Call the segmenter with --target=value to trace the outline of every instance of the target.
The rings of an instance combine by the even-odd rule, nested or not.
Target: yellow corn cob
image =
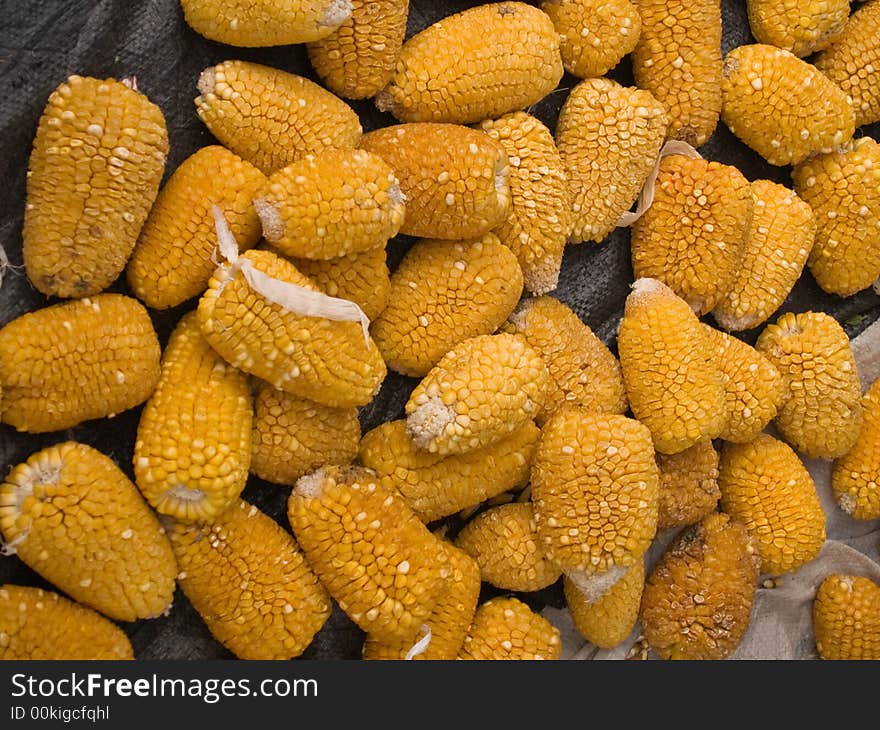
[[[237,500],[246,483],[251,456],[251,436],[253,420],[252,398],[247,377],[220,358],[202,335],[196,313],[192,312],[183,318],[172,333],[162,360],[162,373],[157,388],[142,412],[137,431],[133,461],[136,484],[149,503],[159,512],[185,522],[212,520]]]
[[[753,201],[749,183],[735,167],[675,154],[661,160],[653,203],[646,213],[632,225],[632,263],[636,278],[649,277],[661,280],[686,301],[699,315],[711,311],[724,297],[732,285],[744,255],[752,217]]]
[[[454,243],[440,240],[421,240],[410,249],[392,277],[389,305],[371,327],[371,333],[388,366],[395,371],[412,376],[422,377],[454,346],[472,337],[494,333],[513,310],[522,292],[523,284],[522,272],[515,256],[493,233],[479,239]]]
[[[357,409],[353,407],[339,408],[325,406],[287,394],[263,382],[258,384],[253,427],[251,471],[262,479],[279,484],[292,484],[300,477],[324,465],[348,464],[357,455],[360,433]]]
[[[798,164],[814,153],[828,152],[852,138],[855,122],[851,99],[825,75],[789,52],[769,45],[754,44],[734,48],[725,58],[722,84],[723,104],[722,118],[733,133],[773,165]]]
[[[532,494],[538,531],[547,556],[578,584],[589,600],[595,600],[607,591],[646,551],[656,532],[659,494],[659,476],[649,431],[637,421],[618,415],[594,414],[577,407],[565,407],[556,413],[544,427],[532,469]]]
[[[819,226],[809,261],[810,270],[818,283],[826,292],[847,296],[869,287],[880,277],[880,145],[868,136],[852,141],[830,153],[808,159],[793,170],[793,180],[798,193],[812,208]]]
[[[748,16],[752,33],[759,42],[782,48],[799,57],[806,57],[829,46],[837,40],[843,31],[849,17],[850,7],[848,0],[757,0],[748,0]]]
[[[720,370],[714,359],[714,349],[700,322],[687,304],[662,283],[653,279],[639,279],[635,283],[628,298],[618,337],[618,350],[629,403],[634,415],[651,430],[656,451],[671,454],[685,450],[698,442],[718,437],[726,424],[725,394]]]
[[[431,638],[426,650],[412,658],[419,660],[452,660],[456,659],[475,614],[481,586],[479,566],[469,555],[447,543],[442,543],[449,557],[450,572],[445,591],[424,623],[431,629]],[[413,645],[413,640],[382,642],[368,635],[363,650],[363,658],[369,660],[404,660]]]
[[[254,199],[254,206],[261,220],[264,237],[285,255],[313,259],[329,259],[382,247],[399,231],[404,218],[404,197],[393,171],[379,156],[360,150],[340,150],[328,149],[314,156],[310,155],[272,174]]]
[[[477,336],[460,344],[446,354],[415,388],[406,404],[407,431],[417,448],[444,455],[465,452],[490,445],[506,437],[534,418],[544,406],[550,387],[549,372],[538,354],[522,337],[508,334]]]
[[[502,146],[479,131],[457,125],[425,123],[398,125],[375,130],[363,136],[360,144],[362,148],[383,158],[393,169],[406,199],[406,216],[399,232],[412,236],[458,240],[480,237],[505,221],[511,205],[508,158]]]
[[[753,537],[762,559],[762,572],[777,575],[795,570],[817,556],[825,541],[825,517],[812,479],[796,454],[785,444],[766,434],[761,434],[752,442],[744,444],[727,444],[722,451],[719,482],[722,509],[744,525]]]
[[[566,577],[563,581],[565,600],[577,631],[586,639],[600,648],[612,648],[622,643],[629,635],[637,621],[642,593],[645,581],[644,559],[640,559],[628,569],[624,575],[604,596],[593,602],[589,602],[574,582]]]
[[[743,256],[726,294],[712,311],[714,319],[727,330],[747,330],[762,324],[780,307],[800,276],[812,249],[816,231],[816,219],[810,206],[789,189],[768,180],[757,180],[750,184],[754,204],[750,229],[746,238]]]
[[[349,18],[352,12],[352,0],[223,0],[181,0],[186,22],[197,32],[211,40],[230,45],[244,47],[262,47],[295,44],[318,40],[333,32],[338,26]]]
[[[204,69],[198,81],[199,96],[195,100],[198,116],[221,143],[268,175],[309,154],[315,154],[327,148],[351,148],[357,145],[362,133],[360,122],[355,112],[343,102],[321,87],[305,78],[263,65],[234,60]]]
[[[574,88],[562,108],[556,130],[556,139],[568,181],[573,214],[573,227],[570,235],[573,242],[591,241],[600,242],[615,228],[621,215],[629,209],[638,196],[659,153],[666,131],[668,119],[663,107],[649,92],[633,88],[626,88],[609,79],[587,79]]]
[[[176,569],[173,553],[162,528],[134,486],[112,460],[88,446],[73,442],[66,442],[39,451],[11,471],[0,488],[0,529],[5,540],[28,566],[75,600],[118,620],[128,621],[159,616],[169,607],[173,598]]]
[[[495,598],[484,603],[479,608],[458,656],[461,660],[558,660],[561,652],[560,632],[548,621],[534,612],[525,604],[514,598]]]
[[[354,406],[368,403],[385,377],[386,370],[378,350],[372,340],[366,343],[359,323],[328,320],[324,318],[301,316],[267,300],[252,290],[238,268],[225,264],[218,268],[199,304],[198,314],[203,333],[213,348],[230,363],[269,382],[281,390],[330,406]],[[250,260],[256,269],[274,278],[312,290],[318,289],[290,263],[267,251],[252,250],[241,256]]]
[[[780,408],[775,423],[785,439],[804,455],[816,458],[836,458],[846,453],[855,443],[862,421],[860,382],[848,337],[842,327],[830,316],[821,312],[808,312],[799,314],[790,313],[782,315],[775,324],[768,325],[757,340],[756,348],[770,360],[782,374],[789,395]]]
[[[880,660],[880,586],[865,577],[835,574],[827,577],[819,587],[813,605],[813,624],[818,652],[821,658],[829,660]]]
[[[720,491],[718,485],[719,467],[719,456],[711,441],[700,442],[680,453],[671,455],[657,454],[656,458],[660,475],[658,530],[684,526],[696,523],[716,508],[720,497]]]
[[[640,613],[641,624],[648,643],[662,659],[711,660],[724,659],[736,649],[748,629],[759,574],[760,558],[756,547],[744,526],[722,513],[713,513],[679,535],[661,558],[648,578],[643,592]]]
[[[602,77],[636,47],[641,31],[641,18],[633,3],[628,0],[544,0],[540,5],[541,9],[549,15],[560,38],[560,48],[563,64],[566,71],[581,78]]]
[[[744,443],[754,440],[775,417],[786,396],[785,385],[781,374],[767,358],[745,342],[703,324],[705,331],[714,348],[714,358],[722,374],[728,417],[728,421],[719,438],[736,443]]]
[[[288,502],[288,516],[293,530],[311,565],[328,591],[355,623],[381,643],[414,639],[445,591],[450,573],[449,555],[442,542],[431,534],[399,497],[381,484],[369,470],[356,467],[325,467],[298,480]]]
[[[533,294],[543,294],[556,288],[564,250],[570,228],[570,202],[566,176],[559,153],[550,130],[536,118],[524,112],[516,112],[497,119],[484,121],[481,126],[482,130],[503,147],[510,161],[509,180],[511,199],[510,212],[506,220],[494,229],[502,243],[514,252],[522,270],[525,288]]]
[[[362,464],[376,472],[383,486],[398,492],[420,519],[427,523],[477,505],[504,492],[522,487],[528,482],[531,463],[540,435],[539,429],[530,421],[505,438],[491,445],[462,454],[454,454],[445,457],[416,449],[406,432],[406,420],[396,420],[382,424],[365,434],[360,444],[359,459]]]
[[[626,395],[619,362],[603,343],[569,307],[555,299],[546,296],[525,300],[510,317],[504,331],[522,335],[544,360],[551,375],[550,393],[544,408],[538,416],[539,424],[545,421],[563,404],[581,405],[590,410],[605,413],[624,413],[627,408]]]
[[[815,65],[852,98],[857,128],[880,121],[880,81],[875,70],[880,66],[880,2],[874,0],[865,4],[851,16],[841,35],[832,46],[817,56]]]
[[[90,610],[70,601],[55,593],[33,588],[6,584],[0,587],[0,661],[43,660],[116,660],[133,659],[133,649],[126,635],[111,622]]]
[[[500,2],[475,7],[445,18],[412,37],[404,44],[389,85],[375,98],[377,107],[406,122],[444,122],[473,123],[525,108],[539,101],[557,86],[564,73],[560,53],[559,38],[549,17],[538,9],[521,2]]]
[[[863,520],[880,519],[880,378],[868,390],[862,400],[864,420],[857,439],[852,448],[835,462],[832,474],[831,486],[836,500],[841,509],[856,519]]]
[[[722,69],[721,43],[722,31],[720,0],[633,0],[641,16],[641,33],[632,57],[636,85],[647,90],[665,106],[670,120],[666,138],[682,140],[696,147],[701,146],[711,137],[717,125],[722,103],[720,88]]]
[[[22,315],[0,329],[0,386],[2,390],[0,419],[21,431],[42,432],[62,430],[92,419],[112,416],[144,402],[152,393],[159,378],[160,346],[147,311],[136,300],[117,294],[104,294],[91,298],[59,304]]]
[[[535,591],[543,589],[557,581],[561,574],[560,569],[545,556],[537,529],[533,507],[530,503],[512,503],[494,507],[480,514],[466,525],[457,536],[456,545],[474,558],[480,567],[483,580],[499,588],[514,591]]]
[[[63,297],[90,297],[109,287],[125,267],[158,190],[168,151],[167,131],[161,110],[131,85],[107,79],[72,76],[51,94],[37,129],[27,175],[27,199],[22,234],[24,263],[28,277],[37,289],[47,295]]]
[[[342,97],[359,99],[373,96],[383,89],[391,78],[404,41],[410,0],[349,0],[351,7],[351,16],[329,35],[308,45],[308,56],[316,71],[331,91]]]
[[[253,197],[266,179],[258,169],[222,147],[214,145],[199,150],[180,165],[160,193],[141,232],[127,268],[127,280],[133,292],[152,309],[164,309],[175,306],[203,292],[215,268],[212,258],[217,243],[211,206],[216,205],[221,209],[241,249],[248,249],[256,244],[260,236],[260,222],[252,206]]]

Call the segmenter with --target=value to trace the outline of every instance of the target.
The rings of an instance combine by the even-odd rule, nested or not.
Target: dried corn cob
[[[841,326],[830,316],[821,312],[807,312],[799,314],[790,313],[782,315],[775,324],[768,325],[757,340],[756,348],[770,360],[782,374],[789,396],[780,408],[775,423],[785,439],[807,457],[834,458],[844,455],[855,443],[862,421],[859,378],[847,335]]]
[[[626,395],[619,362],[609,350],[569,307],[555,299],[546,296],[525,300],[510,317],[504,331],[522,335],[544,360],[551,375],[550,393],[544,408],[538,416],[539,423],[545,421],[563,404],[581,405],[590,410],[606,413],[623,413],[627,408]]]
[[[686,301],[699,315],[711,311],[724,297],[732,285],[745,251],[752,216],[753,202],[749,183],[735,167],[675,154],[661,160],[652,206],[632,226],[632,263],[636,278],[649,277],[661,280]]]
[[[0,330],[0,386],[2,390],[0,418],[20,431],[43,432],[66,429],[88,420],[112,416],[144,402],[153,391],[159,378],[160,346],[147,311],[136,300],[117,294],[104,294],[91,298],[59,304],[19,316]]]
[[[759,574],[760,558],[757,549],[744,526],[722,513],[713,513],[679,535],[666,551],[647,580],[643,593],[640,614],[642,628],[649,644],[662,659],[723,659],[730,655],[740,643],[748,627]]]
[[[692,2],[681,0],[633,0],[641,15],[641,34],[632,56],[636,84],[650,92],[665,106],[669,119],[667,138],[682,140],[696,147],[705,144],[716,128],[722,104],[720,88],[722,69],[721,45],[722,31],[720,0],[699,0]]]
[[[394,170],[406,200],[406,216],[399,232],[412,236],[458,240],[480,237],[506,220],[511,205],[508,159],[503,147],[479,131],[456,125],[426,123],[398,125],[375,130],[363,136],[360,144],[362,148],[383,158]]]
[[[725,58],[722,85],[723,103],[722,118],[733,133],[773,165],[798,164],[811,155],[820,152],[828,152],[852,138],[855,122],[851,99],[823,74],[788,51],[761,44],[752,44],[733,49]]]
[[[714,319],[727,330],[744,330],[753,328],[767,320],[782,304],[799,278],[812,249],[816,231],[816,220],[811,208],[791,190],[768,180],[756,180],[750,186],[754,204],[750,229],[746,239],[743,256],[726,294],[712,311]]]
[[[500,2],[475,7],[445,18],[412,37],[404,44],[389,85],[375,98],[377,107],[406,122],[442,122],[473,123],[525,108],[539,101],[557,86],[563,75],[558,36],[549,17],[538,9],[521,2]]]
[[[347,464],[357,455],[360,433],[357,409],[353,407],[339,408],[325,406],[287,394],[261,382],[257,386],[257,392],[253,426],[251,471],[262,479],[279,484],[293,484],[300,477],[322,466]]]
[[[496,598],[483,603],[477,611],[458,657],[464,660],[558,660],[561,652],[560,632],[548,621],[534,612],[525,604],[514,598]]]
[[[574,88],[562,108],[556,130],[556,139],[568,181],[573,213],[573,225],[570,237],[573,242],[590,241],[600,242],[614,229],[623,213],[627,211],[636,199],[660,151],[668,120],[663,107],[649,92],[633,88],[626,88],[609,79],[587,79]]]
[[[813,605],[813,624],[818,652],[821,658],[829,660],[880,660],[880,586],[865,577],[835,574],[827,577],[819,587]]]
[[[173,553],[162,528],[133,485],[111,459],[88,446],[73,442],[66,442],[39,451],[11,471],[0,488],[0,530],[4,539],[27,565],[75,600],[118,620],[128,621],[159,616],[170,606],[173,598],[176,569]]]
[[[661,282],[653,279],[639,279],[632,286],[618,336],[619,355],[629,403],[634,415],[651,430],[656,451],[669,454],[680,452],[701,441],[716,438],[725,427],[727,418],[724,389],[720,370],[714,359],[712,344],[689,306]]]
[[[491,445],[512,433],[534,418],[544,406],[550,386],[549,372],[538,354],[522,337],[508,334],[477,336],[460,344],[446,354],[415,388],[406,405],[407,431],[417,448],[444,455],[464,452]]]
[[[819,285],[827,292],[847,296],[869,287],[880,277],[880,144],[868,137],[861,137],[827,154],[811,158],[794,168],[793,179],[797,193],[812,207],[818,226],[817,233],[808,266]]]
[[[842,33],[849,17],[850,7],[848,0],[775,0],[748,0],[748,18],[753,35],[761,43],[779,47],[791,52],[798,57],[806,57],[833,44]]]
[[[132,646],[124,633],[107,619],[54,593],[35,588],[7,584],[0,586],[0,661],[23,660],[114,660],[133,659]]]
[[[516,112],[497,119],[484,121],[481,126],[482,130],[503,147],[509,158],[509,181],[511,204],[508,219],[493,230],[502,242],[516,254],[523,274],[525,289],[534,294],[543,294],[556,288],[564,249],[569,234],[571,213],[567,180],[560,155],[550,130],[536,118],[524,112]]]
[[[371,333],[388,366],[395,371],[412,376],[423,376],[454,346],[472,337],[494,333],[513,310],[522,292],[523,276],[515,256],[493,233],[479,239],[454,243],[440,240],[421,240],[410,249],[392,277],[389,304],[381,316],[372,323]]]
[[[220,207],[242,249],[248,249],[256,244],[260,236],[260,222],[252,206],[253,197],[266,179],[258,169],[222,147],[214,145],[199,150],[180,165],[160,193],[145,223],[127,268],[127,280],[134,293],[151,308],[163,309],[175,306],[203,292],[215,268],[212,258],[216,245],[214,222],[210,211],[212,204]]]
[[[864,421],[857,439],[852,448],[835,462],[832,474],[831,485],[836,500],[841,509],[856,519],[863,520],[880,519],[880,380],[876,380],[862,398],[862,408],[864,415]]]
[[[221,63],[203,70],[198,81],[199,96],[195,100],[198,116],[221,143],[268,175],[309,154],[315,154],[327,148],[352,148],[358,144],[362,131],[358,117],[351,108],[321,87],[305,78],[263,65],[235,60]]]
[[[157,193],[168,152],[167,130],[161,110],[136,90],[134,84],[76,76],[72,76],[52,93],[39,123],[27,174],[27,199],[22,234],[24,263],[29,280],[45,295],[64,297],[93,296],[108,287],[122,272]]]
[[[442,542],[431,534],[397,495],[381,484],[371,471],[357,467],[326,467],[299,479],[290,497],[287,510],[290,523],[311,565],[323,584],[345,612],[366,632],[382,643],[413,639],[445,591],[450,573],[450,558]]]
[[[146,499],[159,513],[169,515],[183,522],[211,521],[236,501],[246,483],[251,456],[251,437],[253,418],[252,398],[247,377],[224,361],[210,346],[202,334],[196,314],[192,312],[182,318],[172,334],[163,356],[161,376],[157,388],[142,412],[138,427],[133,460],[136,484]]]
[[[524,486],[528,482],[531,462],[541,433],[534,423],[529,422],[502,440],[480,449],[444,457],[416,449],[406,432],[406,420],[396,420],[382,424],[365,434],[360,444],[359,462],[377,473],[383,486],[397,491],[421,520],[427,523],[477,505],[504,492]]]
[[[658,529],[665,529],[684,526],[696,523],[716,508],[720,497],[720,491],[718,486],[719,466],[719,456],[711,441],[703,441],[677,454],[670,455],[656,454],[660,477]]]

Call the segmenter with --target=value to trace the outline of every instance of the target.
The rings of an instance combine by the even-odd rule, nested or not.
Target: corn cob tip
[[[644,299],[652,295],[659,294],[667,294],[674,295],[671,289],[657,279],[647,277],[643,277],[636,280],[630,287],[631,292],[627,298],[625,305],[625,313],[631,312],[634,307],[642,303]]]
[[[610,591],[627,572],[629,568],[623,566],[615,565],[605,572],[597,575],[579,571],[570,571],[565,573],[566,577],[579,589],[588,603],[593,603],[597,601]]]
[[[283,219],[277,206],[261,197],[253,199],[253,206],[260,220],[264,238],[271,243],[276,243],[283,238],[285,228]]]
[[[431,443],[444,432],[447,426],[455,420],[456,416],[455,409],[443,403],[440,397],[435,396],[417,407],[407,419],[407,432],[417,448],[425,449],[430,447]]]
[[[353,11],[353,4],[352,0],[332,0],[328,6],[324,17],[319,21],[319,25],[332,28],[336,28],[349,19]]]

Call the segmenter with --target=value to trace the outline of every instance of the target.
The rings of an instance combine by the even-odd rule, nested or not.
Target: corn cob
[[[487,118],[495,118],[538,102],[557,86],[564,73],[560,53],[559,38],[549,17],[538,9],[521,2],[500,2],[475,7],[445,18],[412,37],[404,44],[389,85],[375,98],[377,107],[406,122],[436,122],[475,123]]]
[[[504,222],[508,215],[511,203],[508,159],[503,147],[479,131],[456,125],[427,123],[398,125],[375,130],[363,136],[360,144],[362,148],[383,158],[394,170],[406,200],[406,216],[399,232],[412,236],[456,240],[478,238]]]
[[[107,288],[122,272],[157,193],[168,152],[167,130],[161,110],[135,89],[135,84],[72,75],[51,94],[37,129],[27,175],[27,198],[22,235],[24,264],[28,278],[39,291],[52,297],[90,297]]]
[[[827,577],[819,587],[813,605],[813,624],[818,652],[821,658],[829,660],[880,660],[880,586],[865,577],[835,574]]]
[[[481,126],[482,130],[503,147],[510,161],[509,178],[511,201],[509,216],[494,231],[504,245],[514,252],[522,270],[525,289],[534,294],[544,294],[556,288],[565,245],[569,234],[571,213],[567,180],[560,155],[550,130],[536,118],[524,112],[516,112],[497,119],[484,121]]]
[[[626,395],[619,362],[603,343],[569,307],[555,299],[546,296],[525,300],[511,316],[504,330],[523,336],[545,361],[551,376],[550,393],[544,408],[538,416],[538,422],[542,423],[564,404],[580,405],[590,410],[605,413],[624,413],[627,408]]]
[[[432,535],[398,496],[381,484],[371,471],[357,467],[326,467],[299,479],[288,501],[288,518],[310,564],[328,591],[355,623],[380,643],[413,640],[445,591],[451,571],[449,554],[441,541]]]
[[[0,386],[2,390],[0,413],[2,421],[22,431],[38,433],[66,429],[88,420],[112,416],[144,402],[153,391],[159,378],[160,345],[147,312],[136,300],[117,294],[103,294],[95,297],[59,304],[19,316],[0,330]]]
[[[675,455],[656,454],[660,477],[658,530],[684,526],[696,523],[716,508],[720,497],[720,491],[718,486],[719,466],[719,456],[711,441],[703,441]]]
[[[250,470],[262,479],[279,484],[294,484],[298,478],[324,465],[338,465],[350,463],[357,454],[360,432],[357,409],[353,407],[337,408],[322,405],[284,393],[265,383],[258,383],[252,437],[253,449]]]
[[[679,453],[699,442],[718,437],[726,423],[725,394],[720,370],[714,359],[712,344],[689,306],[662,283],[653,279],[640,279],[635,282],[628,298],[618,337],[618,350],[629,403],[634,415],[650,429],[656,451],[667,454]]]
[[[770,0],[748,0],[748,16],[752,33],[759,42],[784,49],[799,57],[806,57],[833,44],[842,33],[849,17],[850,7],[848,0]]]
[[[540,430],[531,421],[496,443],[480,449],[444,457],[416,449],[406,432],[406,420],[396,420],[382,424],[365,434],[360,444],[359,459],[362,464],[376,472],[383,486],[398,493],[422,521],[427,523],[477,505],[504,492],[522,487],[528,482],[531,462],[540,436]]]
[[[181,0],[186,22],[198,33],[211,40],[230,45],[242,47],[262,47],[295,44],[318,40],[331,33],[352,15],[352,0],[234,0],[222,2],[215,0]]]
[[[832,474],[831,485],[836,500],[841,509],[856,519],[863,520],[880,519],[880,431],[880,380],[876,380],[862,398],[862,406],[864,421],[856,441],[852,448],[835,462]]]
[[[538,354],[519,336],[507,334],[477,336],[460,344],[446,354],[415,388],[406,404],[407,431],[417,448],[442,455],[461,453],[490,445],[506,437],[534,418],[544,406],[550,385],[549,372]]]
[[[601,648],[612,648],[622,643],[631,632],[638,618],[640,602],[645,581],[644,559],[637,561],[604,596],[593,602],[589,602],[574,582],[566,577],[563,582],[566,603],[577,630],[586,640]]]
[[[822,312],[808,312],[799,314],[788,313],[781,316],[775,324],[768,325],[757,340],[756,348],[775,365],[782,375],[789,395],[780,408],[775,422],[786,441],[806,456],[816,458],[836,458],[846,453],[855,443],[862,421],[859,378],[847,335],[843,329],[833,318]]]
[[[816,219],[810,206],[789,189],[767,180],[757,180],[750,184],[754,205],[750,229],[747,236],[742,259],[727,292],[712,311],[714,319],[727,330],[747,330],[762,324],[780,307],[800,276],[812,249],[816,231]]]
[[[173,553],[162,528],[134,486],[112,460],[88,446],[73,442],[66,442],[37,452],[12,470],[0,488],[0,530],[6,543],[13,547],[23,562],[73,599],[118,620],[128,621],[159,616],[170,606],[173,598],[176,569]]]
[[[133,659],[133,651],[129,640],[121,630],[103,617],[56,594],[39,589],[8,584],[0,586],[0,661],[43,660],[114,660]]]
[[[221,143],[268,175],[309,154],[316,154],[328,148],[354,148],[362,135],[360,122],[355,112],[342,101],[309,80],[274,68],[233,59],[204,70],[198,80],[199,96],[194,100],[198,116]]]
[[[149,503],[159,512],[184,522],[211,521],[237,500],[246,483],[251,456],[251,437],[253,418],[252,398],[247,377],[221,359],[209,345],[201,333],[196,313],[192,312],[182,318],[172,334],[162,359],[162,371],[158,386],[142,412],[138,427],[133,460],[136,484]]]
[[[633,88],[626,88],[609,79],[587,79],[574,88],[562,108],[556,130],[556,139],[568,181],[572,210],[573,223],[570,239],[574,242],[591,241],[600,242],[614,229],[623,213],[627,211],[636,199],[660,151],[668,121],[664,108],[649,92]]]
[[[337,29],[323,39],[309,43],[307,48],[310,61],[318,74],[330,90],[342,97],[358,99],[372,97],[383,89],[391,78],[404,41],[410,0],[350,0],[352,14]]]
[[[389,304],[381,316],[372,323],[371,333],[388,366],[395,371],[412,376],[422,377],[452,348],[469,338],[494,333],[513,310],[522,292],[523,284],[522,272],[514,254],[499,242],[495,234],[487,234],[479,239],[454,243],[440,240],[421,240],[410,249],[392,277]]]
[[[722,31],[720,0],[699,0],[692,2],[681,0],[633,0],[641,17],[641,33],[632,57],[635,81],[639,87],[647,90],[665,106],[669,119],[667,138],[682,140],[698,148],[709,139],[716,128],[722,104],[720,88],[722,71],[721,43]]]
[[[404,196],[391,168],[378,156],[361,150],[340,150],[328,149],[314,156],[310,155],[272,174],[254,199],[254,206],[260,218],[264,237],[286,256],[324,260],[384,247],[387,241],[399,231],[404,218]]]
[[[819,227],[809,260],[809,267],[818,284],[827,292],[847,296],[869,287],[880,277],[880,144],[869,137],[861,137],[827,154],[811,158],[796,167],[792,173],[796,191],[812,208]]]
[[[558,660],[561,652],[560,632],[548,621],[531,610],[527,605],[514,598],[496,598],[483,603],[477,611],[458,657],[463,660]]]
[[[360,324],[299,315],[267,300],[251,288],[237,265],[222,264],[216,271],[199,303],[198,314],[203,333],[210,344],[221,356],[236,367],[264,379],[285,392],[331,406],[350,406],[366,404],[378,389],[387,371],[373,340],[365,343]],[[311,290],[318,289],[291,264],[269,252],[252,250],[243,255],[258,270],[273,278]]]
[[[260,222],[252,206],[253,197],[266,179],[259,170],[223,147],[212,145],[196,152],[179,166],[160,193],[145,223],[127,268],[127,279],[133,293],[153,309],[164,309],[175,306],[203,292],[215,267],[212,258],[216,245],[214,222],[210,211],[212,204],[220,207],[242,249],[253,248],[260,236]]]
[[[855,127],[852,100],[826,76],[788,51],[761,44],[736,47],[725,57],[722,85],[723,105],[722,118],[732,132],[771,164],[779,166],[800,163],[812,154],[829,152],[852,137]]]
[[[545,556],[537,529],[533,507],[530,503],[513,503],[496,506],[478,515],[463,528],[456,538],[456,545],[476,560],[480,568],[482,579],[498,588],[514,591],[535,591],[543,589],[557,581],[561,574],[561,570]]]
[[[635,278],[652,277],[664,282],[699,314],[710,312],[726,295],[732,285],[744,255],[752,217],[753,201],[749,183],[735,167],[675,154],[661,160],[652,206],[632,226],[632,260]]]
[[[752,539],[744,526],[722,513],[713,513],[679,535],[658,562],[648,578],[643,592],[640,613],[641,624],[648,643],[661,658],[690,660],[703,659],[716,660],[726,658],[737,648],[748,628],[759,574],[760,558]]]

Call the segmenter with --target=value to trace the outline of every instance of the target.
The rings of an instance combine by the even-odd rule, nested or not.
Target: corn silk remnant
[[[802,58],[824,49],[836,42],[846,26],[850,11],[850,3],[845,0],[763,0],[747,0],[749,22],[753,35],[761,43],[779,47]]]
[[[672,455],[656,454],[660,478],[658,530],[690,525],[699,521],[715,509],[721,496],[718,484],[719,470],[719,456],[711,441],[707,440],[696,444],[681,452]]]
[[[831,485],[835,499],[842,510],[857,520],[867,520],[880,519],[880,380],[876,380],[862,398],[863,423],[856,441],[848,452],[835,461],[832,473]]]
[[[880,660],[880,586],[867,578],[859,576],[835,574],[826,578],[819,587],[813,606],[813,623],[817,649],[821,658],[829,660]]]
[[[528,606],[517,599],[499,597],[487,601],[478,608],[472,624],[458,656],[461,660],[558,660],[561,652],[561,641],[559,631],[548,621],[531,610]]]

